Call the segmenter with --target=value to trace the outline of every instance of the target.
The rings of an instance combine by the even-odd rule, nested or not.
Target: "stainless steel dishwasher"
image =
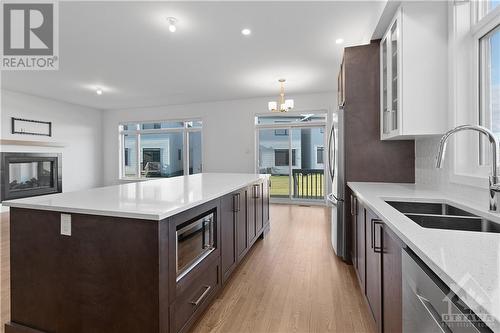
[[[455,294],[414,254],[403,250],[402,260],[403,282],[403,333],[445,333],[494,332],[483,322],[469,308],[468,310]]]

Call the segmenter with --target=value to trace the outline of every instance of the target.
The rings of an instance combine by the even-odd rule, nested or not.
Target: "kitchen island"
[[[11,282],[11,321],[5,325],[6,333],[35,332],[186,332],[215,297],[254,243],[269,231],[269,181],[267,176],[252,174],[206,174],[201,174],[105,187],[81,191],[7,201],[2,204],[10,206]]]

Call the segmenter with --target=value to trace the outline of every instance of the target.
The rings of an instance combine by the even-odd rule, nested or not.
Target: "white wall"
[[[486,176],[489,172],[489,168],[478,167],[476,163],[478,154],[478,147],[477,134],[469,133],[459,133],[452,138],[448,147],[443,169],[435,169],[435,161],[440,137],[421,138],[416,140],[416,183],[420,185],[434,188],[447,193],[451,193],[455,196],[461,196],[468,200],[483,205],[488,201],[488,181]],[[477,84],[473,79],[477,64],[473,62],[475,50],[470,32],[470,13],[472,2],[449,2],[449,43],[448,47],[449,69],[448,85],[449,91],[448,128],[452,128],[458,125],[478,123],[478,116],[477,105],[474,101],[476,97],[474,92]]]
[[[203,172],[255,172],[255,114],[267,112],[267,102],[277,96],[273,97],[225,101],[133,109],[117,110],[108,110],[103,113],[104,172],[104,184],[111,184],[116,183],[119,177],[119,147],[118,126],[121,121],[139,121],[201,118],[203,122]],[[336,103],[335,87],[332,87],[332,92],[306,95],[293,95],[297,111],[322,110],[333,110]]]
[[[63,185],[63,192],[72,191],[102,186],[103,182],[102,127],[102,111],[57,101],[5,90],[1,90],[0,129],[1,127],[0,138],[5,139],[35,141],[47,141],[65,143],[64,148],[31,146],[12,146],[2,145],[0,150],[12,152],[55,152],[62,153]],[[11,134],[11,117],[48,121],[52,122],[53,137],[47,137],[15,134]]]

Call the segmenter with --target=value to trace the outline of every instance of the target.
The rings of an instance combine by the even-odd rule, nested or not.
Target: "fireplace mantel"
[[[62,148],[66,147],[66,144],[61,142],[39,141],[18,140],[8,139],[0,139],[0,145],[4,145],[23,146],[30,146],[51,147],[55,147]]]

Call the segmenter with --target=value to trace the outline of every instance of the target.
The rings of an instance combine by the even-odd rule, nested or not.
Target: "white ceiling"
[[[287,78],[287,93],[293,94],[332,91],[336,88],[336,77],[343,46],[368,42],[376,26],[384,5],[384,1],[340,1],[334,2],[60,2],[59,14],[60,18],[60,67],[58,71],[2,72],[2,88],[51,98],[102,109],[112,109],[258,97],[278,94],[277,78]],[[165,19],[168,15],[178,18],[178,31],[170,34]],[[252,36],[244,37],[240,32],[245,27],[252,29]],[[93,90],[99,85],[105,93],[98,97]],[[344,45],[335,45],[337,37],[345,40]]]

